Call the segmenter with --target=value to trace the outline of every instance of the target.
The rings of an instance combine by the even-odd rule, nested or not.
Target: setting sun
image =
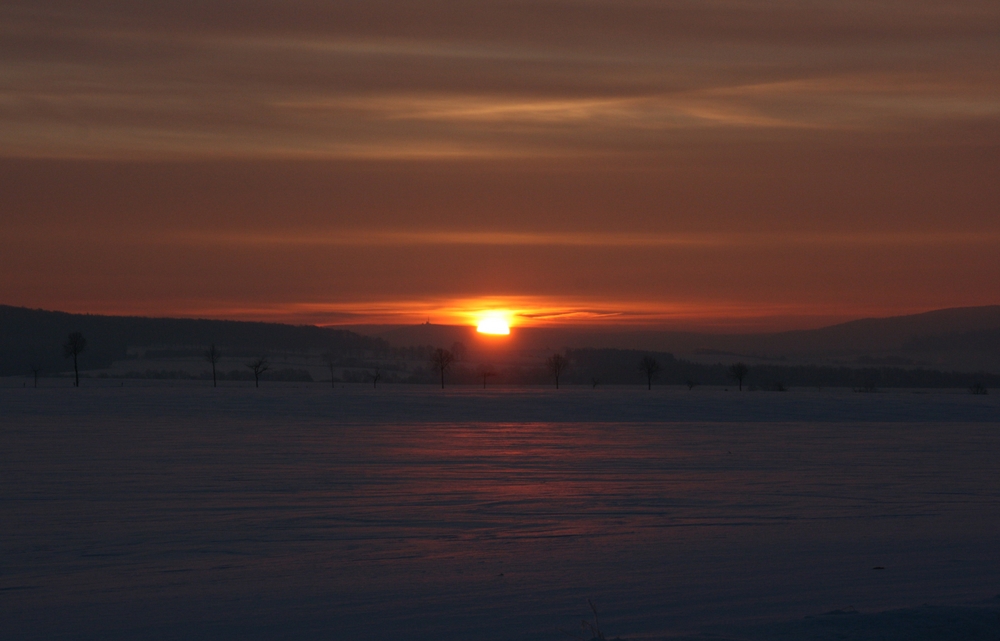
[[[490,315],[480,320],[477,326],[477,331],[480,333],[498,335],[510,335],[509,323],[503,316],[497,315]]]

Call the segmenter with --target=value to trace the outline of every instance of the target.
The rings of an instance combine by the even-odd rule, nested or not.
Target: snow
[[[633,639],[995,639],[1000,633],[1000,558],[1000,404],[995,397],[953,392],[857,394],[841,390],[740,393],[718,389],[445,389],[417,386],[329,388],[322,384],[208,387],[202,382],[101,387],[86,380],[83,388],[0,388],[0,603],[6,637],[25,639],[534,639],[579,637],[589,598],[598,606],[605,635]]]

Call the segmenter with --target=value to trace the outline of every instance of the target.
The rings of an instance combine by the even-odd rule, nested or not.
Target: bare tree
[[[445,373],[453,363],[455,359],[454,355],[448,350],[442,348],[438,348],[432,353],[431,361],[435,368],[440,373],[441,388],[444,389]]]
[[[370,375],[372,379],[373,384],[373,388],[377,389],[377,386],[381,378],[381,374],[379,369],[376,369],[374,373]]]
[[[86,348],[87,341],[80,332],[74,332],[69,334],[67,342],[64,345],[64,358],[72,357],[74,366],[75,378],[74,386],[79,387],[78,355]]]
[[[335,389],[335,367],[337,363],[335,354],[331,351],[329,351],[325,353],[324,352],[323,357],[324,362],[328,367],[330,372],[331,378],[331,387]]]
[[[260,357],[246,364],[246,366],[252,370],[255,378],[255,387],[259,387],[259,379],[262,373],[268,369],[269,369],[269,363],[265,357]]]
[[[488,378],[497,376],[497,372],[495,370],[491,365],[487,364],[483,364],[477,369],[478,375],[483,379],[483,388],[486,389],[487,381]]]
[[[40,370],[40,368],[35,366],[31,366],[30,368],[33,373],[34,381],[34,387],[37,388],[38,386],[38,377]]]
[[[731,365],[728,370],[729,376],[738,382],[740,391],[742,391],[742,384],[749,370],[748,366],[742,362],[738,362]]]
[[[213,387],[217,387],[216,366],[221,356],[221,354],[213,343],[205,353],[205,359],[212,365]]]
[[[559,384],[560,378],[570,364],[567,358],[561,354],[555,353],[547,359],[546,364],[548,370],[553,376],[555,380],[556,388],[559,389]]]
[[[584,631],[584,636],[588,636],[594,641],[607,641],[605,635],[601,629],[597,609],[593,603],[588,597],[588,604],[594,616],[594,624],[584,619],[581,626]]]
[[[651,390],[651,385],[652,381],[658,374],[661,370],[661,367],[655,358],[647,355],[642,358],[639,367],[643,372],[647,379],[647,389]]]
[[[694,387],[698,385],[697,381],[696,381],[692,379],[687,379],[685,383],[689,390],[689,391],[693,389]]]

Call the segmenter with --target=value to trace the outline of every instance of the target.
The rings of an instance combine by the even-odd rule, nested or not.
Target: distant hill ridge
[[[843,366],[891,365],[949,370],[1000,372],[1000,305],[943,309],[898,317],[860,319],[812,330],[799,330],[765,334],[722,335],[608,328],[518,328],[509,340],[512,347],[537,351],[596,348],[609,348],[701,355],[706,359],[723,361],[758,356],[761,362],[782,361]],[[202,350],[213,343],[229,356],[250,356],[278,352],[383,352],[390,346],[430,345],[448,347],[457,340],[473,346],[478,337],[472,327],[425,324],[406,326],[343,329],[337,328],[260,322],[77,314],[0,305],[0,375],[20,375],[37,366],[48,372],[65,371],[67,364],[62,357],[62,345],[70,332],[81,331],[89,341],[84,368],[107,368],[112,361],[124,359],[129,349],[146,348],[166,353]]]
[[[979,331],[1000,329],[1000,305],[973,307],[949,308],[917,314],[882,318],[864,318],[817,329],[788,331],[770,335],[770,341],[787,345],[799,344],[802,349],[824,345],[826,349],[860,349],[900,347],[917,337],[962,334]]]
[[[782,361],[836,365],[867,365],[880,363],[968,371],[1000,371],[1000,305],[944,309],[903,316],[859,319],[816,329],[753,334],[717,334],[620,328],[562,327],[518,327],[510,339],[523,349],[548,350],[598,348],[661,351],[703,360],[725,357],[755,358],[761,361]],[[422,344],[450,345],[454,341],[476,340],[470,327],[422,324],[408,326],[354,327],[355,331],[380,337],[395,346]]]
[[[346,330],[306,325],[300,326],[274,323],[199,319],[183,319],[77,314],[0,305],[0,375],[23,374],[34,366],[49,372],[62,371],[68,366],[62,355],[62,346],[70,332],[80,331],[87,340],[87,348],[82,362],[87,369],[108,367],[112,361],[124,359],[129,348],[159,347],[183,347],[202,351],[213,343],[228,356],[255,356],[270,352],[321,351],[330,350],[339,352],[385,349],[385,341]]]

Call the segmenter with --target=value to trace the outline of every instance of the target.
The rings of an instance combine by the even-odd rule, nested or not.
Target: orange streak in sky
[[[163,310],[105,307],[100,313],[245,320],[331,326],[342,325],[409,325],[426,323],[476,327],[481,319],[493,312],[501,311],[512,327],[577,327],[724,332],[765,331],[812,328],[861,317],[876,317],[930,311],[926,309],[872,308],[846,309],[842,306],[792,305],[750,305],[737,303],[693,302],[605,301],[513,296],[451,299],[361,301],[330,303],[278,303],[253,306],[180,304]],[[93,312],[93,309],[66,309],[77,312]]]

